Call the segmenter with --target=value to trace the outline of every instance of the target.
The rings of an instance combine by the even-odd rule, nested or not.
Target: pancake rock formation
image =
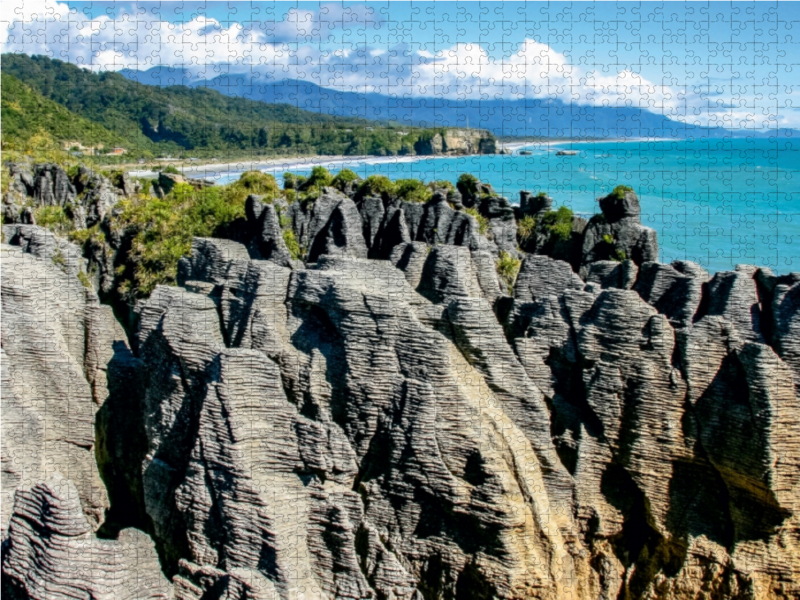
[[[746,264],[712,276],[692,262],[657,263],[656,233],[640,224],[638,198],[626,190],[601,201],[602,218],[568,220],[558,244],[547,240],[549,199],[529,196],[516,208],[482,184],[474,189],[437,193],[424,205],[325,188],[313,205],[277,205],[252,197],[237,241],[198,237],[178,267],[178,287],[160,286],[135,308],[135,325],[126,336],[84,277],[83,257],[33,224],[12,225],[3,248],[3,592],[10,598],[131,598],[312,600],[317,599],[787,599],[800,596],[800,274],[779,275]],[[517,223],[526,215],[538,220],[531,254],[516,248]],[[279,232],[287,220],[308,254],[305,262],[291,258]],[[508,290],[494,268],[499,255],[522,260]],[[464,207],[476,207],[489,223],[484,230]]]

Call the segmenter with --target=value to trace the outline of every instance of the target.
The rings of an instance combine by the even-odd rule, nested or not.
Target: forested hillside
[[[306,111],[287,104],[271,104],[240,98],[232,98],[212,90],[181,86],[159,87],[140,84],[113,72],[94,73],[71,64],[41,56],[29,56],[21,54],[3,54],[3,72],[17,78],[43,97],[104,128],[116,137],[127,141],[128,151],[137,154],[179,153],[188,151],[197,156],[208,156],[224,151],[254,151],[264,154],[358,154],[382,155],[414,154],[417,142],[433,137],[435,131],[408,127],[401,128],[362,119],[338,117]],[[58,130],[50,131],[47,118],[37,118],[33,124],[42,126],[58,140]]]
[[[100,144],[110,147],[131,144],[130,140],[113,133],[101,125],[79,116],[63,106],[41,96],[11,74],[2,73],[2,130],[4,143],[16,145],[23,144],[39,131],[44,130],[56,141],[74,140],[88,146],[94,146]]]

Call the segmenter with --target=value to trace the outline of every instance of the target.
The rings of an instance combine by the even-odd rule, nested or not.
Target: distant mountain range
[[[675,138],[698,137],[799,137],[800,131],[785,129],[762,132],[703,127],[687,124],[644,109],[569,105],[555,99],[485,100],[456,100],[434,97],[393,97],[379,94],[342,91],[321,87],[311,82],[297,80],[267,81],[256,72],[220,75],[212,79],[198,78],[191,70],[161,66],[144,71],[122,70],[121,75],[145,84],[159,86],[182,85],[216,90],[228,96],[257,100],[271,104],[284,103],[308,111],[329,115],[395,122],[403,125],[425,127],[469,127],[487,129],[498,136],[506,137],[593,138],[616,137],[656,137]]]

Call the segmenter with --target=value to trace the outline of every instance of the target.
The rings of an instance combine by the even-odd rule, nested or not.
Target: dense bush
[[[424,203],[431,199],[433,194],[430,188],[420,181],[415,179],[400,179],[395,182],[395,194],[400,198],[406,201],[411,202]]]
[[[307,178],[289,173],[283,174],[284,190],[271,174],[255,171],[244,172],[238,180],[226,185],[196,189],[188,183],[177,183],[166,197],[155,198],[143,193],[121,200],[103,223],[88,229],[75,230],[71,205],[39,208],[34,211],[36,222],[80,245],[103,243],[108,232],[124,236],[129,245],[119,256],[121,263],[116,272],[117,289],[123,299],[130,302],[149,295],[157,284],[176,284],[178,260],[190,252],[192,237],[227,237],[237,231],[237,222],[245,216],[246,198],[253,193],[276,207],[285,245],[293,259],[304,260],[307,249],[300,246],[283,201],[275,204],[275,200],[312,202],[325,185],[345,186],[357,181],[356,197],[381,196],[385,199],[422,203],[430,200],[435,190],[447,188],[440,182],[425,183],[411,179],[391,180],[383,175],[373,175],[362,181],[353,171],[343,170],[334,176],[325,168],[315,167]],[[518,239],[521,245],[536,234],[546,234],[550,241],[568,239],[572,232],[573,212],[564,206],[535,218],[530,215],[518,220]],[[522,262],[506,252],[501,252],[496,264],[498,276],[510,293]],[[462,211],[474,218],[480,234],[491,238],[491,222],[476,207],[467,207]],[[603,241],[607,246],[608,255],[615,260],[625,260],[625,253],[619,250],[613,236],[607,235]],[[470,185],[478,180],[470,176],[461,176],[460,185]],[[119,172],[102,172],[107,177],[117,181],[121,176]],[[77,177],[79,170],[72,167],[68,172]]]
[[[549,232],[553,236],[558,239],[563,240],[568,239],[572,231],[574,214],[572,210],[565,206],[561,206],[556,211],[547,211],[541,218],[541,223]]]
[[[344,192],[347,186],[347,185],[359,180],[361,178],[356,173],[349,169],[343,169],[337,173],[337,174],[333,179],[331,185],[340,191]]]
[[[456,186],[459,192],[464,196],[474,196],[477,192],[477,187],[479,183],[478,178],[470,174],[462,174],[458,180]]]
[[[70,232],[73,228],[73,224],[72,220],[62,206],[39,206],[34,211],[34,217],[36,224],[45,227],[57,234],[64,235]]]
[[[396,193],[395,183],[387,177],[380,175],[371,175],[361,183],[358,189],[357,196],[362,198],[369,196],[390,196]]]
[[[238,181],[223,187],[212,187],[196,190],[189,184],[178,183],[164,199],[158,199],[141,195],[136,198],[122,200],[119,204],[121,211],[113,218],[111,226],[116,229],[127,230],[133,234],[126,269],[121,275],[123,281],[119,290],[125,298],[146,297],[157,284],[175,284],[178,260],[190,252],[192,237],[215,237],[235,220],[244,216],[245,198],[251,194],[263,195],[268,202],[282,193],[272,175],[251,171],[243,174]]]
[[[453,183],[448,180],[436,180],[429,183],[428,186],[432,191],[440,190],[444,190],[448,192],[455,192],[456,188]]]

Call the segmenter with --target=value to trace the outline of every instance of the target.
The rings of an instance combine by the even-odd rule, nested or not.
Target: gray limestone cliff
[[[693,262],[658,263],[655,233],[639,224],[636,197],[626,193],[601,201],[603,217],[572,224],[581,254],[530,254],[510,246],[518,221],[513,207],[483,187],[459,198],[438,192],[424,205],[375,195],[359,198],[326,187],[313,205],[266,203],[252,196],[241,241],[197,237],[179,267],[179,287],[160,286],[135,308],[136,326],[129,341],[81,278],[84,258],[36,226],[11,225],[3,251],[3,592],[11,598],[344,599],[786,599],[800,597],[800,274],[781,275],[747,265],[712,276]],[[512,249],[522,262],[510,295],[499,283],[494,261]],[[289,257],[282,233],[288,222],[307,255],[305,263]],[[549,204],[529,197],[523,213],[544,216]],[[481,232],[476,217],[457,207],[476,207],[491,227]]]
[[[442,131],[434,133],[431,137],[419,140],[415,145],[415,152],[420,155],[452,155],[495,154],[497,150],[497,142],[495,138],[489,131],[474,129],[443,129]]]

